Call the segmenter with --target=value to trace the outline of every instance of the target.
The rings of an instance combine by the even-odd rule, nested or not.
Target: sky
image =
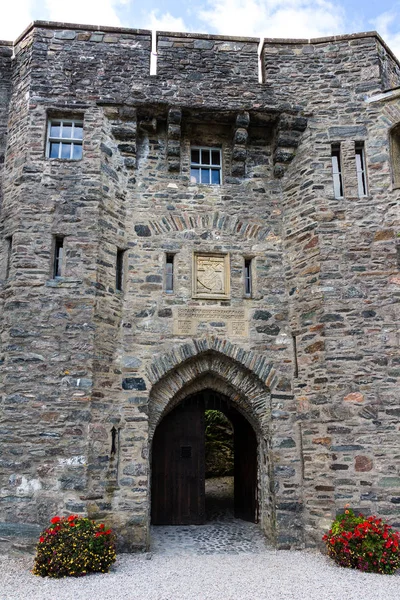
[[[180,0],[0,0],[0,40],[14,40],[34,20],[60,21],[64,22],[170,31],[191,32],[243,36],[279,38],[309,38],[376,30],[400,59],[400,1],[381,0],[377,2],[367,0]]]

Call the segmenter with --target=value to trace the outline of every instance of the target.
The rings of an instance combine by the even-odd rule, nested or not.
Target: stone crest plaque
[[[198,254],[194,254],[193,277],[193,296],[199,298],[215,298],[224,299],[229,297],[230,289],[229,264],[229,255],[225,254]]]

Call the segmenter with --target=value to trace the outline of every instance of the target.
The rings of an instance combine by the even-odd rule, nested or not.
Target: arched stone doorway
[[[149,400],[149,419],[150,469],[154,468],[153,452],[156,447],[153,442],[158,443],[155,433],[163,420],[185,401],[207,391],[222,398],[237,416],[238,423],[247,423],[255,438],[256,458],[254,462],[256,473],[256,486],[254,515],[269,540],[274,544],[276,527],[273,469],[271,451],[271,402],[268,382],[274,378],[272,365],[257,360],[252,353],[241,351],[231,344],[220,347],[221,341],[215,340],[211,342],[205,341],[202,348],[190,344],[178,349],[182,353],[181,362],[176,350],[154,362],[149,377],[153,382]],[[158,492],[150,487],[150,496]],[[152,517],[149,503],[149,524]],[[152,471],[149,480],[154,483]]]
[[[163,417],[156,430],[153,441],[152,462],[152,479],[151,488],[152,494],[151,523],[158,525],[181,525],[202,524],[206,521],[205,500],[205,431],[204,416],[206,410],[217,410],[225,414],[233,426],[234,436],[234,484],[233,505],[235,517],[252,522],[258,522],[258,445],[256,435],[250,423],[237,409],[228,397],[211,389],[206,389],[188,397]]]

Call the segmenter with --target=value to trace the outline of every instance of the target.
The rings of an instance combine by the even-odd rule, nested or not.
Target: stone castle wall
[[[30,524],[42,524],[56,512],[83,512],[106,520],[118,529],[122,548],[143,548],[148,543],[151,437],[165,409],[189,393],[210,384],[236,401],[252,420],[260,445],[260,519],[265,532],[282,547],[316,543],[334,513],[346,502],[397,521],[399,496],[399,435],[397,298],[399,286],[395,236],[398,230],[398,191],[391,186],[388,131],[400,118],[395,102],[366,104],[365,97],[399,84],[399,67],[374,33],[311,41],[265,40],[263,51],[264,83],[258,83],[258,40],[158,33],[157,75],[150,76],[151,33],[143,31],[88,28],[38,23],[17,41],[13,63],[2,213],[3,238],[14,236],[9,278],[3,281],[2,478],[3,532],[25,532]],[[192,298],[193,258],[195,252],[229,254],[231,291],[226,300]],[[84,119],[83,160],[77,161],[48,160],[45,153],[48,118],[59,117]],[[223,183],[218,187],[190,183],[190,144],[222,147]],[[334,200],[330,160],[331,142],[342,142],[346,198]],[[356,139],[365,142],[369,184],[368,197],[357,198],[354,149]],[[60,280],[50,276],[55,235],[65,236],[65,273]],[[253,258],[254,293],[250,299],[243,295],[243,258]],[[175,293],[165,293],[165,254],[175,254]],[[116,249],[124,250],[124,292],[115,289]],[[187,333],[177,322],[189,307],[193,312]],[[118,454],[110,454],[113,426],[118,430]],[[2,265],[5,273],[6,247],[3,243]]]

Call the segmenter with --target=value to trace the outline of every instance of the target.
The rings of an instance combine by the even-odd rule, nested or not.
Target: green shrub
[[[90,519],[72,515],[68,517],[52,517],[50,526],[41,533],[36,549],[36,554],[33,571],[35,575],[59,578],[69,576],[82,576],[92,572],[108,572],[110,565],[116,561],[115,537],[110,529],[106,530],[104,524],[97,524]]]
[[[322,539],[326,544],[329,556],[342,567],[355,568],[362,571],[386,574],[393,574],[400,566],[400,533],[396,532],[386,523],[375,516],[365,517],[361,514],[357,515],[350,509],[346,509],[343,514],[339,514],[333,522],[331,529]]]

